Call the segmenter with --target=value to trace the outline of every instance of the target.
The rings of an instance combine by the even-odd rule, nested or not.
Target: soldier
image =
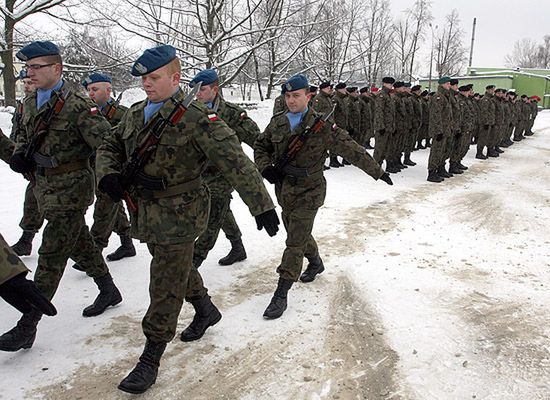
[[[411,118],[412,129],[405,139],[404,148],[404,159],[403,164],[407,166],[415,166],[416,164],[410,157],[412,152],[414,151],[422,121],[422,111],[421,98],[420,96],[422,91],[420,85],[416,85],[410,88],[410,93],[407,88],[409,101],[412,107],[412,120]]]
[[[518,123],[518,118],[516,104],[517,94],[513,91],[507,91],[508,107],[508,112],[510,115],[508,129],[507,134],[505,140],[505,144],[507,148],[515,143],[511,139]]]
[[[445,158],[447,142],[452,137],[452,110],[449,98],[450,92],[451,78],[447,77],[443,77],[438,80],[438,87],[437,91],[430,100],[430,109],[429,132],[432,142],[428,163],[428,181],[438,183],[442,182],[448,175],[445,170]]]
[[[494,127],[492,134],[491,146],[494,150],[496,157],[498,157],[500,153],[504,152],[499,146],[501,139],[503,135],[502,131],[505,125],[505,108],[503,98],[505,92],[506,94],[506,89],[498,88],[500,89],[495,90],[495,95],[494,99],[495,105],[495,123]]]
[[[23,208],[23,214],[19,225],[23,231],[22,235],[18,241],[12,246],[12,250],[19,256],[23,256],[30,255],[32,251],[32,242],[35,235],[43,225],[44,219],[43,215],[40,211],[33,190],[33,186],[30,182],[26,187]],[[25,131],[22,125],[23,111],[23,105],[24,99],[17,101],[16,107],[12,121],[12,127],[10,139],[15,142],[19,134]],[[20,70],[19,77],[23,84],[24,97],[31,95],[35,90],[33,82],[27,75],[26,70]]]
[[[384,77],[382,80],[382,87],[375,99],[375,105],[374,122],[375,140],[374,159],[381,165],[386,159],[386,171],[393,173],[399,172],[399,170],[388,162],[390,138],[395,134],[395,103],[390,94],[393,89],[393,84],[395,83],[395,79],[391,77]]]
[[[25,133],[19,134],[14,155],[9,159],[12,170],[24,174],[34,174],[36,183],[34,190],[39,206],[47,221],[44,232],[34,279],[37,286],[49,300],[53,298],[63,274],[68,258],[72,258],[80,264],[88,275],[93,278],[100,291],[93,304],[83,309],[83,316],[89,317],[101,314],[110,306],[114,306],[122,301],[121,295],[114,283],[100,251],[95,245],[83,218],[87,208],[93,201],[93,174],[89,164],[89,156],[110,130],[110,125],[104,118],[96,113],[96,106],[87,98],[77,93],[67,93],[62,76],[63,65],[58,47],[50,41],[37,41],[25,46],[15,56],[24,62],[28,75],[35,83],[37,91],[25,99],[23,123]],[[37,325],[42,315],[41,311],[34,310],[23,315],[17,326],[0,337],[0,346],[11,351],[31,347],[35,339]],[[44,134],[42,117],[54,109],[52,118]],[[30,160],[27,152],[28,148],[32,149],[37,144]],[[37,137],[41,138],[40,142],[35,141]]]
[[[209,190],[200,177],[210,160],[238,192],[256,219],[258,229],[265,228],[271,236],[276,234],[279,222],[271,199],[255,166],[243,152],[236,134],[215,113],[200,102],[191,103],[179,121],[169,125],[161,132],[154,128],[158,122],[180,110],[185,96],[179,85],[181,66],[174,47],[166,44],[145,51],[135,62],[131,70],[132,76],[139,76],[148,98],[131,106],[119,124],[104,141],[97,153],[97,167],[98,187],[116,201],[129,197],[137,209],[130,213],[132,236],[146,243],[152,256],[149,287],[150,303],[142,324],[146,340],[145,347],[137,365],[118,386],[120,390],[131,393],[143,393],[156,381],[160,360],[168,342],[175,336],[178,318],[184,298],[191,303],[197,312],[192,322],[182,335],[182,341],[197,340],[208,328],[222,319],[219,311],[212,303],[198,271],[192,264],[194,241],[206,227],[209,208]],[[121,183],[124,164],[137,160],[132,155],[141,145],[153,133],[149,128],[153,128],[160,138],[151,156],[142,160],[143,166],[139,170],[130,192]]]
[[[475,126],[474,133],[473,135],[471,144],[477,144],[478,142],[479,133],[481,128],[481,109],[480,104],[481,96],[480,94],[476,92],[473,96],[473,103],[475,107],[476,113]]]
[[[531,136],[535,133],[531,130],[534,124],[535,119],[538,113],[538,96],[531,96],[529,99],[529,109],[530,111],[528,123],[525,135],[527,136]]]
[[[358,88],[354,86],[346,87],[347,97],[345,98],[348,111],[348,125],[347,130],[351,137],[358,143],[362,145],[361,138],[361,106],[359,101],[359,97]],[[351,164],[344,159],[344,165],[349,165]]]
[[[319,131],[306,138],[303,146],[294,158],[281,170],[272,165],[286,153],[291,138],[301,135],[307,126],[312,126],[313,122],[319,114],[307,107],[308,79],[303,75],[294,75],[283,89],[289,112],[273,116],[269,124],[254,146],[254,160],[265,179],[274,184],[278,201],[282,208],[282,218],[287,233],[286,246],[281,263],[277,270],[280,275],[275,293],[263,315],[267,319],[280,318],[287,306],[287,294],[292,285],[299,279],[304,283],[313,281],[317,274],[324,272],[324,266],[315,241],[311,234],[315,216],[319,207],[323,205],[326,189],[326,182],[323,176],[323,163],[327,149],[333,149],[377,180],[381,179],[391,185],[391,179],[368,154],[363,147],[358,144],[342,129],[334,125],[324,124]],[[309,261],[307,269],[300,276],[304,257]]]
[[[36,286],[34,282],[26,279],[25,277],[28,272],[28,270],[23,263],[11,249],[4,239],[0,234],[0,295],[4,300],[22,313],[29,313],[35,310],[49,316],[53,316],[57,314],[57,310],[53,305]],[[6,351],[10,351],[9,347],[4,349],[0,343],[0,350]]]
[[[476,158],[484,160],[490,157],[497,157],[498,155],[491,146],[491,140],[493,135],[493,128],[495,124],[495,102],[494,97],[495,85],[488,85],[484,96],[480,99],[480,129],[477,142],[477,149]],[[487,155],[483,154],[484,147],[487,147]]]
[[[370,143],[370,138],[371,140],[373,130],[372,127],[372,111],[371,98],[369,95],[369,87],[364,87],[360,89],[361,128],[361,134],[359,143],[365,146],[366,149],[373,149]]]
[[[220,229],[223,229],[231,244],[231,249],[228,255],[219,260],[220,265],[229,265],[246,259],[247,255],[241,238],[242,234],[230,209],[231,193],[234,189],[214,163],[210,162],[202,176],[210,191],[211,196],[208,223],[206,229],[197,239],[194,246],[193,263],[196,268],[200,266],[216,243]],[[219,115],[224,122],[237,134],[238,139],[252,147],[260,131],[257,125],[247,114],[245,110],[234,104],[224,100],[220,94],[218,73],[212,69],[206,69],[199,72],[190,83],[191,87],[202,81],[201,89],[197,94],[197,99]]]
[[[334,106],[333,99],[333,86],[330,81],[325,81],[320,84],[319,88],[319,92],[309,103],[308,107],[310,107],[317,112],[324,115],[328,113],[332,110]],[[325,165],[323,170],[327,170],[332,167]],[[334,122],[334,114],[330,118],[331,122]],[[337,164],[340,166],[340,163]],[[329,161],[330,163],[330,156]]]
[[[447,140],[446,145],[445,160],[446,160],[451,158],[453,150],[460,147],[459,143],[461,139],[462,133],[460,130],[461,112],[458,101],[458,87],[459,79],[451,79],[451,85],[449,91],[449,101],[451,105],[451,135]],[[453,177],[453,174],[445,169],[445,161],[438,171],[438,174],[444,178]],[[450,164],[449,169],[450,171]]]
[[[472,85],[464,85],[458,88],[459,94],[457,99],[460,112],[460,120],[457,128],[460,133],[458,137],[456,137],[454,142],[450,160],[449,172],[453,174],[461,174],[468,168],[461,163],[462,160],[467,154],[471,140],[471,136],[475,125],[475,110],[472,109],[469,99],[472,91]]]
[[[284,101],[284,96],[281,94],[275,98],[274,103],[273,113],[274,115],[281,112],[286,112],[287,110],[286,105]]]
[[[127,257],[132,257],[136,255],[136,251],[129,234],[130,228],[130,224],[122,203],[115,203],[105,194],[100,191],[96,191],[96,199],[93,216],[94,222],[90,230],[90,232],[95,243],[100,249],[104,249],[108,244],[110,235],[113,231],[118,234],[120,238],[121,246],[105,258],[110,261],[115,261]],[[127,108],[119,104],[111,97],[112,91],[112,80],[108,75],[97,73],[92,73],[83,81],[82,85],[87,91],[90,98],[98,106],[101,113],[114,128],[119,123],[127,109]],[[91,158],[91,163],[95,173],[95,153]],[[82,267],[74,263],[73,268],[82,271]]]
[[[425,90],[421,93],[419,101],[421,108],[421,113],[422,119],[417,140],[417,149],[425,149],[428,147],[429,137],[428,130],[429,132],[429,96],[428,98],[429,90]]]
[[[390,136],[388,163],[387,171],[393,173],[394,171],[398,172],[408,167],[401,162],[401,156],[406,136],[408,136],[412,127],[412,122],[410,112],[412,108],[408,100],[406,91],[405,82],[401,81],[396,81],[393,86],[395,91],[394,99],[395,103],[395,130],[394,134]]]
[[[510,139],[511,134],[511,130],[513,126],[513,121],[515,117],[514,112],[515,110],[512,103],[512,99],[507,90],[504,89],[502,97],[504,110],[504,115],[503,126],[501,132],[501,136],[499,144],[499,147],[503,147],[507,148],[513,143]]]
[[[345,82],[339,82],[335,87],[335,92],[333,96],[333,100],[336,106],[334,113],[334,120],[335,124],[343,129],[347,129],[348,127],[349,112],[346,99],[348,95],[346,90],[347,86]],[[338,160],[338,155],[333,152],[329,151],[330,162],[328,166],[337,168],[344,166],[344,163],[340,163]]]
[[[313,100],[318,93],[318,89],[319,89],[317,86],[311,85],[309,89],[309,102],[308,106],[311,107],[313,103]]]

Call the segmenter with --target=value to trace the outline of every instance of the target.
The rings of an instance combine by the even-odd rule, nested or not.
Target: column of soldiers
[[[0,154],[12,170],[31,179],[30,191],[37,203],[38,215],[47,220],[33,283],[24,278],[25,268],[8,254],[9,268],[0,270],[0,295],[24,313],[14,328],[0,336],[0,351],[15,351],[32,347],[42,315],[53,315],[56,311],[48,301],[53,298],[70,257],[94,280],[100,292],[94,302],[83,310],[83,317],[93,317],[122,302],[122,296],[115,284],[101,252],[112,230],[129,239],[122,243],[130,253],[131,236],[147,244],[151,257],[148,308],[143,318],[144,348],[134,369],[119,383],[118,389],[132,394],[143,393],[156,382],[160,361],[168,343],[175,337],[179,313],[185,300],[194,307],[195,316],[179,337],[184,342],[198,340],[223,317],[213,303],[199,271],[222,228],[233,245],[226,265],[246,258],[240,232],[230,209],[231,193],[236,190],[256,220],[257,228],[273,236],[278,232],[280,221],[262,179],[274,185],[286,235],[286,246],[277,269],[278,281],[272,297],[262,316],[269,320],[281,317],[288,306],[288,294],[295,282],[310,283],[326,269],[317,244],[312,235],[313,223],[326,195],[325,161],[328,156],[331,167],[353,164],[372,177],[392,186],[390,175],[415,164],[411,159],[411,152],[431,145],[429,181],[441,181],[449,158],[452,171],[465,169],[461,162],[474,136],[478,146],[494,151],[508,144],[513,131],[514,141],[531,134],[535,113],[527,96],[516,102],[516,95],[499,89],[494,97],[490,88],[478,105],[472,98],[472,86],[460,86],[449,78],[440,78],[438,91],[430,96],[419,87],[386,76],[380,91],[337,84],[335,96],[331,82],[322,82],[317,91],[303,74],[291,77],[282,87],[282,93],[275,105],[277,110],[263,133],[239,106],[222,99],[217,73],[210,69],[199,72],[190,83],[190,94],[180,88],[181,64],[174,47],[165,44],[147,50],[134,62],[130,74],[140,78],[147,98],[124,110],[110,95],[110,77],[93,73],[84,83],[89,96],[67,90],[63,78],[63,62],[57,45],[47,41],[30,43],[17,53],[36,89],[24,99],[15,142],[0,134]],[[85,210],[93,203],[94,190],[98,188],[95,217],[91,234],[84,220]],[[241,141],[254,148],[254,163],[244,153]],[[374,158],[366,151],[375,137]],[[129,223],[122,205],[124,199],[130,211]]]

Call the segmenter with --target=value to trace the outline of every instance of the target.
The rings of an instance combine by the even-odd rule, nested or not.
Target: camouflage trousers
[[[388,158],[389,147],[391,139],[392,132],[384,132],[384,135],[377,132],[376,135],[373,157],[380,165],[383,161]]]
[[[207,227],[203,233],[198,238],[195,243],[194,253],[205,259],[210,251],[214,246],[218,237],[221,228],[227,237],[231,242],[240,240],[242,234],[236,222],[233,214],[230,208],[231,195],[226,193],[219,193],[213,192],[210,201],[210,209]]]
[[[23,208],[23,215],[19,225],[23,231],[28,231],[33,233],[37,233],[40,229],[44,222],[44,218],[42,213],[39,209],[37,201],[31,183],[29,183],[26,188],[25,193]]]
[[[438,169],[441,165],[445,163],[445,157],[447,149],[448,143],[449,138],[444,136],[439,142],[435,137],[433,139],[428,161],[428,170],[430,171]]]
[[[5,240],[1,234],[0,237],[0,284],[2,284],[8,280],[20,274],[28,271],[24,264],[17,256],[10,247]]]
[[[147,338],[156,342],[169,342],[175,337],[178,318],[184,299],[192,300],[202,297],[207,294],[207,290],[204,286],[202,278],[197,269],[192,266],[193,242],[172,244],[148,244],[148,249],[152,256],[150,267],[150,279],[149,288],[150,304],[142,322],[143,332]]]
[[[494,147],[498,145],[500,141],[502,126],[503,125],[498,125],[496,124],[491,127],[489,138],[488,141],[490,147]]]
[[[452,148],[450,159],[450,163],[458,163],[464,158],[468,151],[471,140],[471,133],[465,132],[460,134],[460,136],[454,138]]]
[[[42,242],[39,251],[38,265],[34,276],[34,280],[37,286],[49,299],[53,298],[65,269],[68,259],[71,258],[83,268],[88,276],[95,278],[101,277],[109,272],[100,250],[94,243],[84,219],[84,210],[79,211],[59,212],[52,212],[46,211],[45,216],[47,222],[43,232]]]
[[[404,142],[404,152],[406,153],[410,153],[414,151],[415,145],[417,140],[419,136],[419,130],[418,128],[414,128],[408,132],[405,137]]]
[[[114,203],[108,195],[96,189],[96,201],[94,206],[93,223],[90,232],[97,246],[102,249],[107,247],[111,233],[114,232],[121,236],[129,234],[130,228],[130,223],[124,209],[123,202]]]
[[[311,260],[319,255],[318,247],[311,233],[318,209],[292,209],[294,210],[283,209],[281,214],[284,226],[287,232],[286,247],[283,254],[281,263],[277,269],[281,277],[288,280],[298,281],[303,265],[304,256],[309,260]]]
[[[492,127],[490,127],[486,129],[482,126],[479,130],[477,141],[478,147],[481,146],[482,148],[486,146],[488,147],[490,144],[490,139]]]

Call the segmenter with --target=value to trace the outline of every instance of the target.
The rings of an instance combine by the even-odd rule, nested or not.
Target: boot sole
[[[223,266],[227,266],[235,264],[234,263],[243,261],[247,259],[247,256],[241,258],[239,258],[234,261],[230,263],[226,262],[221,262],[221,260],[218,261],[218,264]]]
[[[182,337],[183,333],[180,336],[180,340],[183,342],[190,342],[198,340],[202,338],[208,329],[209,328],[217,324],[222,318],[222,314],[220,312],[217,318],[213,321],[211,322],[200,336],[196,336],[192,338],[186,338]]]
[[[299,278],[302,283],[308,283],[312,282],[316,279],[317,275],[319,275],[323,273],[325,269],[324,267],[323,269],[316,273],[311,280],[303,280],[301,275],[300,278]]]
[[[136,390],[129,388],[127,388],[123,386],[120,384],[116,387],[120,390],[127,393],[134,394],[141,394],[146,392],[150,387],[156,383],[156,377],[155,379],[151,384],[151,385],[146,388],[142,390]]]
[[[106,258],[109,261],[116,261],[120,260],[124,258],[127,258],[136,256],[137,253],[135,251],[133,252],[127,253],[121,257],[110,257],[110,255],[107,255]]]
[[[92,317],[100,315],[104,313],[109,307],[113,307],[121,303],[123,299],[122,299],[121,295],[118,299],[116,299],[112,302],[103,310],[99,313],[87,314],[82,313],[83,317]]]
[[[0,351],[11,352],[16,352],[23,349],[28,349],[32,348],[33,344],[34,343],[29,343],[31,344],[26,344],[16,348],[10,347],[6,347],[0,346]]]

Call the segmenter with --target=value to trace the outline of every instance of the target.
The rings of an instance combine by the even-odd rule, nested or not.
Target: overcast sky
[[[474,47],[473,66],[503,66],[505,56],[511,53],[514,43],[518,40],[524,38],[530,38],[540,42],[544,35],[550,35],[550,0],[432,0],[432,13],[434,17],[433,25],[441,25],[445,17],[453,8],[458,10],[462,26],[465,32],[464,40],[469,52],[473,18],[477,18],[476,34]],[[397,16],[400,12],[412,6],[415,2],[411,0],[390,0],[393,14]],[[431,32],[427,38],[428,43],[431,39]]]

